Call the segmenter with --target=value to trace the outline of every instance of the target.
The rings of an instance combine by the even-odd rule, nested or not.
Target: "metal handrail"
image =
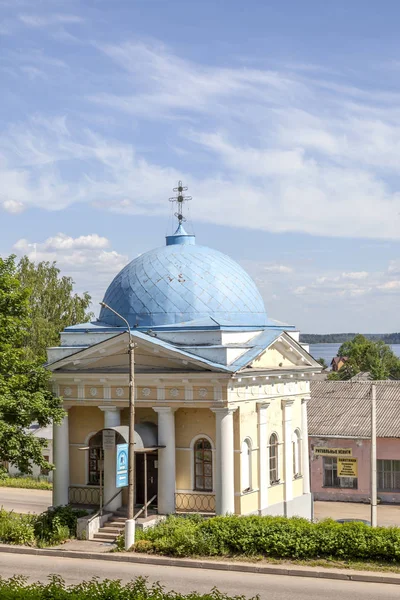
[[[122,491],[122,489],[119,489],[112,497],[112,498],[108,500],[105,504],[101,506],[97,512],[92,515],[91,516],[88,520],[88,522],[90,522],[95,518],[98,516],[102,516],[104,508],[110,504]]]
[[[146,517],[147,515],[147,509],[150,504],[156,499],[157,495],[158,494],[156,494],[138,511],[134,517],[135,521],[137,519],[142,512],[146,510]]]

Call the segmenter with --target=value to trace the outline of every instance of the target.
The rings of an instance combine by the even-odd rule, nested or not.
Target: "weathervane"
[[[168,199],[171,202],[176,202],[178,207],[178,211],[173,214],[178,218],[179,224],[186,220],[182,213],[183,203],[191,200],[193,198],[190,196],[184,196],[183,193],[188,190],[188,187],[183,185],[182,181],[178,181],[178,186],[172,189],[177,195]]]

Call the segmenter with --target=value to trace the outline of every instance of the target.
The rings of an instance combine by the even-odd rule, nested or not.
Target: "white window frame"
[[[293,478],[299,478],[302,474],[302,462],[301,449],[302,451],[301,444],[302,439],[301,436],[301,432],[299,428],[296,428],[292,436],[292,443],[293,465]]]
[[[268,442],[268,476],[269,486],[276,485],[280,483],[280,446],[279,435],[274,431],[269,435]],[[276,448],[276,480],[272,481],[271,478],[271,449],[272,447]],[[276,444],[271,444],[271,440],[272,436],[276,436]]]
[[[252,482],[252,440],[247,436],[243,441],[241,445],[241,450],[240,454],[241,460],[241,489],[242,493],[251,491],[253,489]]]
[[[190,444],[191,480],[191,492],[199,494],[208,494],[215,493],[215,479],[216,481],[215,472],[215,449],[213,441],[208,435],[204,434],[198,434],[192,439]],[[195,474],[195,448],[196,442],[201,439],[205,439],[209,442],[211,446],[212,458],[212,491],[207,491],[195,490],[196,479]]]

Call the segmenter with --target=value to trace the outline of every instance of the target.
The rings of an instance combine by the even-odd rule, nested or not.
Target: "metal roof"
[[[264,327],[267,323],[264,304],[255,284],[248,274],[234,261],[226,255],[207,247],[184,243],[178,243],[154,249],[137,257],[120,271],[109,286],[103,301],[128,320],[131,327],[155,327],[170,324],[175,325],[209,317],[215,318],[219,322],[229,321],[231,325]],[[99,320],[112,326],[119,325],[121,321],[104,306],[100,313]]]
[[[371,382],[351,381],[320,381],[311,383],[311,397],[308,404],[308,431],[310,436],[325,437],[342,437],[369,438],[371,430],[370,412],[371,408]],[[377,436],[385,438],[400,438],[400,381],[376,381],[377,410]]]

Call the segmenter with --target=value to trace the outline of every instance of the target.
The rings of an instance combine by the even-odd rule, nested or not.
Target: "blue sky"
[[[399,181],[400,151],[400,43],[398,37],[399,4],[393,1],[265,1],[91,0],[0,0],[0,253],[27,254],[35,260],[56,260],[63,272],[73,276],[78,290],[88,290],[97,304],[110,280],[127,261],[162,242],[172,227],[168,196],[179,178],[190,186],[190,220],[198,240],[235,258],[257,281],[270,317],[295,324],[306,332],[352,331],[379,332],[399,330],[400,272],[400,204]]]

